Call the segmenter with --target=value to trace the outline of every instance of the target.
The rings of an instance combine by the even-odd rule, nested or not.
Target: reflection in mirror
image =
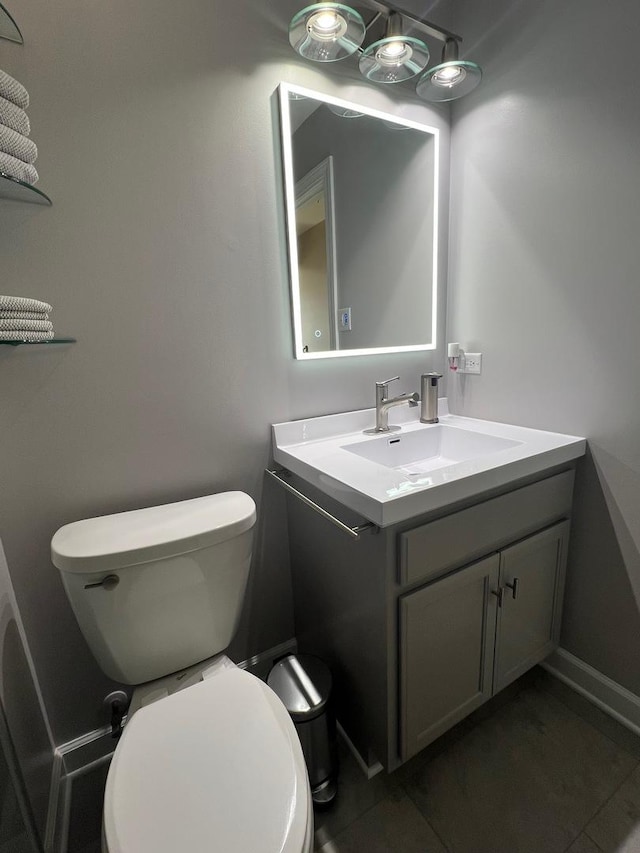
[[[334,195],[333,158],[329,156],[300,179],[295,186],[295,217],[297,241],[300,300],[302,307],[302,336],[306,353],[337,349],[336,323],[336,301],[335,238],[333,227]]]
[[[305,359],[390,352],[436,349],[437,295],[437,218],[438,129],[283,83],[280,88],[282,134],[293,319],[296,357]]]

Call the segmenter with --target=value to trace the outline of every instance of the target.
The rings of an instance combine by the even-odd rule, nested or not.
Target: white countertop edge
[[[398,498],[382,501],[358,491],[319,471],[303,461],[284,452],[274,454],[275,460],[285,468],[308,482],[330,497],[381,527],[387,527],[468,499],[574,461],[584,455],[585,443],[581,442],[552,450],[538,456],[521,459],[431,488],[424,488]]]
[[[345,445],[361,441],[380,440],[380,436],[364,436],[360,430],[370,426],[376,413],[372,409],[274,425],[274,460],[307,481],[331,497],[380,526],[388,526],[444,507],[572,461],[585,454],[586,440],[580,437],[446,414],[448,410],[445,398],[440,401],[441,423],[453,427],[518,440],[519,446],[467,463],[458,463],[454,469],[440,469],[418,480],[409,480],[405,474],[361,458],[344,449]],[[419,412],[406,406],[398,409],[403,415],[401,434],[434,427],[419,423]]]

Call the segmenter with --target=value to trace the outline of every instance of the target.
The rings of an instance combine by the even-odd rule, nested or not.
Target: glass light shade
[[[389,130],[398,132],[401,131],[407,131],[412,129],[405,125],[399,124],[389,121],[384,121],[383,119],[383,123]]]
[[[417,75],[427,66],[430,54],[427,45],[419,39],[413,37],[398,35],[392,35],[381,39],[368,46],[361,55],[359,62],[359,68],[364,77],[373,82],[386,83],[402,82]]]
[[[350,108],[338,106],[333,104],[327,104],[328,109],[335,115],[342,118],[351,119],[363,117],[364,113],[358,111]]]
[[[482,77],[482,70],[475,62],[456,60],[444,62],[428,70],[421,78],[417,85],[416,90],[419,97],[430,102],[441,102],[450,101],[466,95],[472,91],[480,84]]]
[[[364,40],[366,30],[363,18],[358,12],[343,4],[330,2],[314,4],[303,9],[292,19],[289,29],[289,39],[292,46],[304,59],[320,62],[331,62],[346,58],[356,52]]]

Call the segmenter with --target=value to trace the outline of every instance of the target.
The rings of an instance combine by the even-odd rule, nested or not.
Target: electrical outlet
[[[481,374],[482,368],[482,353],[472,353],[466,352],[464,359],[464,368],[463,372],[467,374]]]

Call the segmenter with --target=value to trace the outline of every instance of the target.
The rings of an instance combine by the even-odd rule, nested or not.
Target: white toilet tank
[[[53,564],[61,571],[64,586],[83,634],[103,671],[114,680],[133,685],[156,679],[208,658],[227,648],[235,632],[240,614],[249,573],[256,509],[252,498],[241,492],[227,492],[171,504],[94,518],[66,525],[56,532],[51,544]]]

